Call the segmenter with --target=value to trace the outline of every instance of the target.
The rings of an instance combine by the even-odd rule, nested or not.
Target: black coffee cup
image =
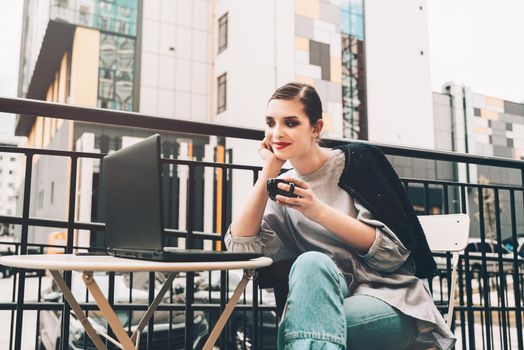
[[[299,197],[298,195],[294,193],[294,187],[295,187],[294,183],[285,181],[284,179],[274,178],[272,178],[267,180],[267,188],[268,196],[274,201],[276,201],[276,195],[280,195],[293,198]],[[279,188],[278,187],[279,182],[280,183],[284,183],[290,185],[290,191],[286,191]]]

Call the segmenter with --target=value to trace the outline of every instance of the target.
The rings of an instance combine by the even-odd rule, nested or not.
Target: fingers
[[[301,197],[302,197],[306,196],[307,192],[302,188],[297,185],[295,185],[293,190],[292,193],[294,193]],[[283,183],[278,183],[277,187],[282,190],[290,192],[291,186],[287,184]]]
[[[277,195],[276,198],[278,204],[289,207],[298,206],[300,206],[301,205],[300,198],[296,198],[286,197],[281,195]]]
[[[271,151],[272,151],[271,143],[269,141],[267,137],[264,137],[264,138],[261,143],[262,146],[263,144],[263,147]]]
[[[292,182],[296,185],[295,188],[296,190],[297,186],[307,190],[308,189],[310,188],[309,184],[303,180],[299,179],[289,176],[284,176],[283,179],[287,182]]]
[[[308,189],[311,187],[306,182],[300,179],[295,178],[287,176],[286,176],[282,178],[287,182],[292,182],[297,186],[303,189]],[[296,187],[295,188],[296,190]]]

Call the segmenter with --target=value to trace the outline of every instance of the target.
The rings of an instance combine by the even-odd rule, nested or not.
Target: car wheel
[[[247,329],[244,328],[244,323],[240,321],[235,324],[232,332],[233,348],[236,350],[249,350],[253,349],[253,340],[250,327],[246,327]]]

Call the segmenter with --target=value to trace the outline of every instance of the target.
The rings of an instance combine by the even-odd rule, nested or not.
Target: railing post
[[[489,279],[488,278],[489,272],[487,266],[486,253],[485,249],[481,249],[481,259],[482,282],[484,286],[482,290],[483,297],[484,301],[484,310],[486,322],[486,342],[488,345],[491,344],[491,335],[490,331],[492,326],[491,320],[490,307]],[[481,244],[485,242],[485,231],[484,208],[484,197],[483,199],[484,187],[478,187],[478,202],[479,212],[480,234]]]
[[[498,255],[498,271],[500,282],[500,289],[497,288],[499,295],[499,300],[501,304],[501,309],[499,312],[499,326],[500,324],[500,318],[502,321],[502,337],[504,349],[508,348],[508,343],[507,334],[509,330],[507,329],[506,316],[507,315],[505,295],[506,291],[505,278],[504,263],[502,259],[502,250],[499,250]],[[502,242],[501,234],[501,230],[500,211],[499,212],[500,204],[499,193],[498,189],[494,189],[494,200],[495,208],[498,208],[495,212],[496,228],[496,236],[497,242]],[[515,246],[515,251],[517,248]]]
[[[516,324],[518,345],[518,349],[524,349],[522,327],[522,316],[521,293],[521,282],[519,272],[519,268],[518,257],[516,249],[513,251],[514,257],[514,264],[513,282],[516,313]],[[517,242],[516,225],[517,225],[516,220],[517,220],[516,216],[515,197],[514,190],[510,190],[510,215],[511,217],[512,235],[514,242]]]
[[[27,255],[28,229],[28,225],[30,204],[30,200],[32,171],[33,153],[29,151],[26,154],[25,174],[24,185],[24,199],[23,204],[22,225],[19,255]],[[19,270],[19,278],[17,300],[15,335],[14,349],[21,349],[21,345],[23,321],[24,304],[25,284],[25,270]]]
[[[68,214],[67,237],[65,253],[70,255],[73,251],[74,235],[74,229],[76,201],[76,191],[78,158],[75,154],[70,157],[70,179],[69,186],[68,209]],[[69,349],[70,309],[69,303],[65,302],[64,303],[62,314],[62,332],[61,337],[62,349]],[[71,288],[72,271],[64,271],[64,279],[68,287]]]
[[[194,313],[193,309],[194,297],[194,272],[186,272],[185,307],[185,350],[191,350],[193,347],[193,342],[194,336],[193,331],[194,321]],[[188,180],[188,186],[186,202],[187,207],[186,214],[186,228],[187,232],[186,247],[190,249],[194,248],[194,239],[193,235],[194,223],[194,214],[193,216],[194,200],[195,200],[193,195],[195,184],[195,176],[194,165],[189,165]]]

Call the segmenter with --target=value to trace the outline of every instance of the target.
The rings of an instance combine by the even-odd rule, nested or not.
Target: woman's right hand
[[[258,153],[261,158],[264,162],[265,164],[269,164],[274,165],[279,167],[279,169],[283,166],[286,161],[279,158],[275,155],[272,149],[271,144],[267,137],[264,137],[264,138],[261,142],[258,149]]]

